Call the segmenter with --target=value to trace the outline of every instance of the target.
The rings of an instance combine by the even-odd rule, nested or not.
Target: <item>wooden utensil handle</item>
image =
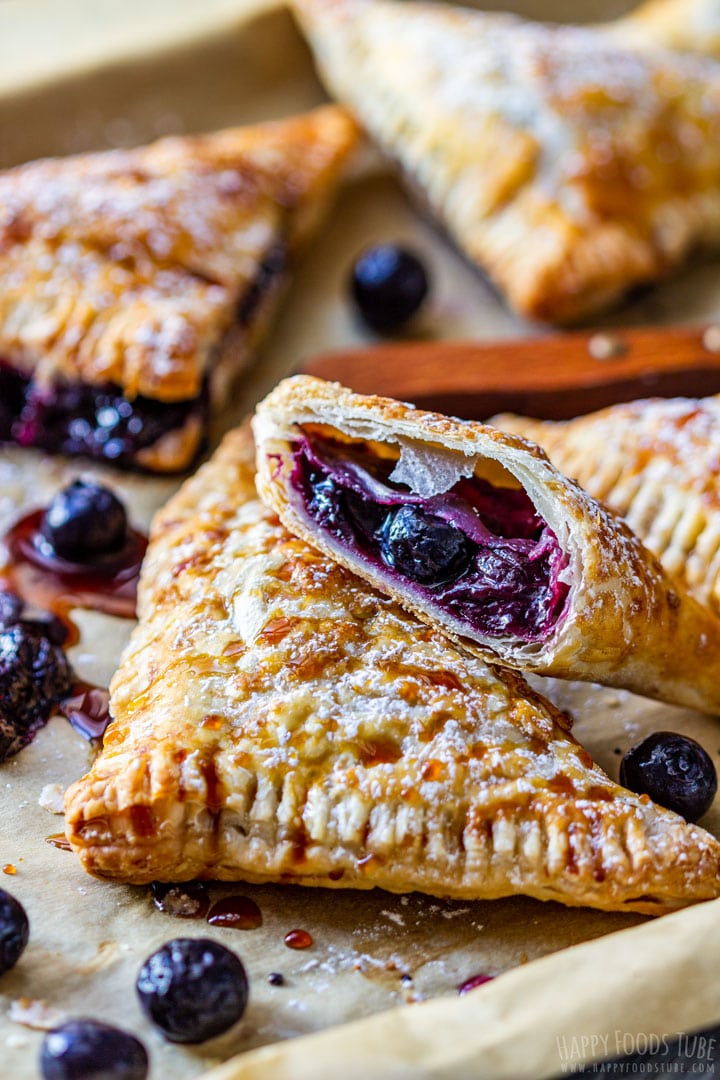
[[[529,339],[508,339],[492,342],[464,342],[396,343],[330,352],[302,364],[302,372],[341,382],[359,393],[386,395],[465,418],[484,418],[506,410],[549,419],[566,419],[616,403],[641,397],[706,396],[720,392],[720,326],[704,328],[639,328],[629,330],[557,334]]]

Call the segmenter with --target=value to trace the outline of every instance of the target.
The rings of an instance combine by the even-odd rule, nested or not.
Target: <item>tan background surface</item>
[[[718,905],[705,906],[573,954],[525,967],[525,962],[597,936],[643,924],[637,917],[605,915],[526,900],[461,905],[424,898],[261,887],[212,887],[214,898],[232,891],[255,898],[264,914],[264,928],[251,932],[220,931],[160,914],[152,908],[148,890],[96,883],[81,872],[71,856],[44,843],[63,823],[36,803],[44,783],[66,784],[86,768],[89,748],[58,718],[31,747],[0,769],[0,864],[13,863],[19,872],[0,881],[26,904],[32,923],[32,941],[18,967],[0,984],[0,1014],[24,994],[68,1015],[92,1014],[139,1031],[152,1054],[152,1077],[193,1077],[236,1052],[380,1012],[407,999],[449,995],[443,1001],[379,1018],[353,1032],[341,1028],[316,1042],[287,1044],[222,1073],[223,1077],[376,1076],[546,1076],[561,1070],[557,1033],[674,1030],[720,1019],[720,1001],[712,991],[719,958],[711,930]],[[299,111],[323,99],[304,48],[287,13],[276,10],[246,21],[251,7],[234,0],[95,3],[89,0],[3,0],[0,11],[0,165],[37,155],[140,142],[166,132],[196,130]],[[354,256],[366,243],[381,239],[410,241],[426,257],[435,279],[432,299],[417,332],[430,338],[527,334],[436,229],[416,214],[399,187],[370,154],[360,175],[345,187],[328,228],[305,259],[258,366],[219,427],[230,425],[302,357],[339,344],[367,340],[346,303],[345,280]],[[249,968],[252,1000],[244,1021],[224,1038],[193,1050],[169,1046],[142,1019],[131,987],[145,955],[171,936],[207,933],[238,950]],[[716,759],[720,756],[719,723],[597,688],[548,685],[547,693],[578,716],[577,733],[605,768],[616,777],[620,751],[655,727],[681,728],[701,739]],[[605,325],[711,318],[720,295],[720,263],[700,258],[673,281],[647,293],[605,320]],[[50,492],[85,468],[7,449],[0,452],[0,527],[5,528],[22,507],[44,503]],[[81,675],[106,683],[130,629],[120,621],[85,614],[82,640],[73,657]],[[35,1077],[40,1035],[0,1015],[0,1074],[23,1080]],[[144,524],[176,482],[105,474],[126,494],[136,522]],[[513,973],[458,1001],[456,985],[477,972],[498,973],[515,968]],[[281,941],[286,931],[299,926],[310,930],[316,942],[307,952],[290,952]],[[549,16],[576,15],[579,4],[526,2],[523,9]],[[581,9],[587,19],[611,15],[610,4],[586,2]],[[266,975],[274,969],[286,974],[287,987],[270,988]],[[720,831],[720,810],[715,809],[705,823]],[[414,976],[411,991],[400,984],[402,972]]]

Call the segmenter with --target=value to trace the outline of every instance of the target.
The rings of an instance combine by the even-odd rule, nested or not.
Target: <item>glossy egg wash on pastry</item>
[[[564,612],[569,588],[562,575],[569,562],[552,530],[539,514],[526,493],[509,474],[496,484],[478,474],[458,480],[448,490],[425,498],[394,478],[397,464],[391,457],[381,456],[366,444],[345,444],[306,428],[292,446],[294,466],[290,484],[306,515],[337,542],[397,578],[433,606],[442,609],[476,632],[514,636],[526,642],[546,638]]]

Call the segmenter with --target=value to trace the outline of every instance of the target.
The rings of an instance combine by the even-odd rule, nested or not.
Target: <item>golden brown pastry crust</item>
[[[539,447],[491,427],[424,412],[394,400],[356,395],[337,384],[300,376],[283,381],[258,407],[254,428],[258,451],[258,489],[263,499],[279,514],[286,527],[380,589],[478,655],[522,670],[622,687],[650,697],[711,712],[720,711],[720,621],[671,579],[626,525],[553,467]],[[516,636],[482,635],[426,600],[384,566],[364,559],[319,528],[306,512],[290,481],[294,465],[291,444],[304,425],[322,424],[334,438],[377,444],[396,453],[427,451],[424,468],[429,468],[434,454],[439,462],[454,460],[469,473],[485,477],[500,486],[524,488],[541,518],[550,526],[569,562],[562,576],[570,585],[564,611],[543,640],[524,642]],[[456,474],[441,490],[448,490],[460,475]]]
[[[154,524],[140,589],[140,620],[110,690],[113,720],[92,771],[69,789],[66,799],[67,836],[86,869],[97,876],[138,883],[199,877],[411,891],[466,898],[492,898],[516,893],[607,909],[657,913],[720,893],[720,845],[710,834],[612,783],[568,733],[568,718],[531,691],[521,678],[459,651],[446,639],[286,532],[254,495],[252,467],[254,449],[247,429],[230,433],[215,456],[167,505]]]
[[[227,388],[229,367],[239,372],[247,363],[288,260],[317,223],[357,137],[357,128],[345,110],[330,105],[297,118],[210,134],[164,139],[149,146],[30,163],[0,174],[0,356],[41,385],[63,382],[115,386],[130,400],[140,395],[163,402],[185,401],[199,396],[208,375],[215,402]],[[194,430],[174,434],[173,467],[188,463],[198,442]],[[151,465],[164,454],[151,447]],[[222,386],[215,376],[224,369]]]
[[[623,49],[615,39],[598,30],[542,25],[442,4],[414,3],[411,9],[396,0],[295,0],[295,9],[313,47],[320,72],[331,92],[354,110],[369,132],[398,164],[467,255],[492,277],[521,315],[552,322],[568,322],[609,305],[637,283],[657,279],[677,265],[694,244],[720,242],[720,68],[710,60],[664,52]]]
[[[621,47],[650,48],[666,48],[707,54],[717,59],[720,55],[720,3],[716,0],[646,0],[627,15],[610,24],[602,25],[598,28],[613,36]]]
[[[549,422],[505,414],[493,418],[492,424],[538,442],[560,470],[576,479],[586,490],[622,516],[669,572],[677,577],[700,601],[720,613],[720,396],[703,399],[650,399],[621,404],[567,422]]]

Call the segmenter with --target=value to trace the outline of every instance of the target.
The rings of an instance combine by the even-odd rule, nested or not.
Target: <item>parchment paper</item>
[[[148,890],[101,883],[84,876],[71,855],[44,842],[62,829],[62,819],[37,804],[44,785],[63,787],[87,768],[89,746],[57,717],[27,750],[0,768],[0,867],[11,863],[18,872],[0,879],[28,907],[32,940],[16,969],[0,980],[0,1075],[25,1080],[38,1076],[36,1058],[41,1034],[16,1021],[18,998],[47,1001],[47,1017],[90,1015],[128,1027],[142,1037],[152,1054],[152,1077],[193,1078],[239,1052],[264,1047],[208,1074],[215,1080],[321,1077],[545,1077],[581,1060],[636,1049],[642,1036],[694,1028],[720,1019],[718,902],[656,921],[523,900],[467,904],[423,898],[277,887],[211,886],[212,899],[234,893],[254,898],[263,912],[263,928],[249,932],[222,930],[155,911]],[[29,73],[15,60],[0,83],[0,164],[27,157],[150,139],[165,131],[195,130],[298,111],[323,99],[306,51],[287,14],[232,0],[162,3],[75,0],[66,6],[33,0],[0,3],[0,67],[29,41],[26,19],[31,18],[37,52]],[[358,249],[380,238],[410,242],[425,256],[434,277],[432,300],[416,332],[429,337],[483,337],[538,332],[515,321],[484,282],[412,208],[397,183],[373,160],[343,191],[331,221],[300,268],[261,360],[216,431],[231,424],[301,359],[325,348],[371,340],[354,321],[346,296],[346,274]],[[141,961],[165,940],[186,934],[214,936],[240,953],[251,976],[251,1002],[244,1020],[225,1036],[196,1048],[172,1047],[143,1020],[132,988]],[[717,761],[720,754],[720,723],[609,690],[548,682],[541,689],[577,717],[577,734],[614,778],[622,752],[651,729],[678,728],[700,739]],[[4,530],[23,508],[44,504],[52,492],[80,472],[99,472],[125,495],[135,523],[144,526],[179,481],[132,477],[6,448],[0,452],[0,527]],[[720,285],[720,263],[704,260],[613,314],[604,325],[708,319],[715,314]],[[72,657],[80,675],[106,685],[131,628],[125,621],[79,612],[82,638]],[[283,934],[297,926],[310,931],[315,944],[303,953],[285,948]],[[507,974],[461,999],[456,986],[474,974]],[[560,4],[530,5],[525,10],[548,16],[569,14]],[[612,13],[600,2],[583,5],[589,20]],[[69,47],[86,28],[93,48]],[[267,984],[271,970],[285,974],[284,988]],[[720,832],[720,806],[703,823]]]

